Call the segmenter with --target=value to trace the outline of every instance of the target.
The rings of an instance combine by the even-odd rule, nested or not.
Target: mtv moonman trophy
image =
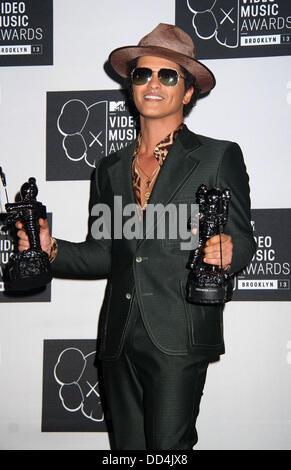
[[[30,248],[20,253],[13,253],[5,271],[5,282],[7,283],[9,290],[18,291],[24,291],[42,287],[51,281],[52,277],[50,264],[48,255],[41,248],[39,234],[39,228],[38,219],[42,218],[46,219],[46,207],[36,200],[38,192],[35,178],[31,177],[22,186],[20,190],[21,200],[20,202],[11,203],[7,202],[5,206],[8,215],[7,220],[7,225],[12,225],[17,221],[21,221],[29,239]],[[4,187],[6,187],[5,176],[1,169],[1,177]]]
[[[211,265],[203,262],[204,255],[203,251],[208,239],[215,235],[222,233],[228,217],[228,210],[230,199],[230,190],[226,188],[222,190],[216,188],[208,189],[206,185],[201,185],[196,194],[196,201],[199,206],[199,240],[197,248],[190,252],[189,259],[186,267],[190,270],[188,277],[186,288],[186,300],[191,303],[204,304],[222,304],[231,300],[233,287],[230,274],[222,268],[222,261],[221,238],[220,241],[220,254],[221,266]]]

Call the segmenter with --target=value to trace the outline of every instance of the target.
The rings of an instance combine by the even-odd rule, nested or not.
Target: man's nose
[[[153,71],[152,74],[152,76],[149,82],[149,85],[152,87],[158,87],[160,86],[160,82],[158,78],[158,73],[157,71]]]

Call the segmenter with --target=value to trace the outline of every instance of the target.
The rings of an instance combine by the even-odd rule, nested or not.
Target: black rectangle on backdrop
[[[99,159],[116,151],[133,142],[136,136],[135,121],[129,110],[125,93],[121,90],[103,90],[99,91],[85,91],[47,92],[47,121],[46,144],[46,179],[50,181],[75,180],[89,180]]]
[[[291,2],[284,0],[269,1],[263,0],[176,0],[176,24],[191,36],[197,49],[197,59],[243,58],[250,57],[262,57],[291,55]]]
[[[53,0],[26,0],[24,1],[10,1],[0,2],[0,66],[28,66],[53,65]]]
[[[291,252],[289,248],[291,237],[291,209],[252,209],[252,223],[257,244],[257,251],[249,265],[240,273],[235,277],[235,287],[233,300],[241,301],[291,301]]]
[[[98,371],[95,365],[96,345],[96,340],[90,339],[75,339],[70,340],[64,339],[45,339],[44,343],[43,356],[43,395],[42,418],[42,431],[47,432],[103,432],[107,429],[105,424],[103,412],[101,405]]]

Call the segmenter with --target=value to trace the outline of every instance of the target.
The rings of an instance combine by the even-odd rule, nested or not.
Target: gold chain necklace
[[[159,163],[150,176],[147,175],[141,167],[139,162],[138,155],[137,155],[136,159],[136,163],[141,172],[146,176],[147,180],[145,181],[142,177],[140,173],[139,174],[140,177],[142,182],[144,183],[146,187],[146,191],[144,195],[145,200],[145,204],[143,207],[143,208],[147,206],[146,205],[151,193],[150,192],[150,188],[153,183],[156,176],[160,168],[160,167]]]

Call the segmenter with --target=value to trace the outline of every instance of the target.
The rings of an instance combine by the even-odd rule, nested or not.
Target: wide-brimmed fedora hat
[[[190,36],[177,26],[163,23],[160,23],[154,30],[142,38],[138,44],[134,46],[127,46],[118,48],[112,51],[109,57],[109,61],[116,72],[123,77],[127,77],[128,67],[129,62],[141,56],[154,56],[164,58],[172,61],[180,65],[190,72],[196,79],[197,85],[200,89],[202,94],[209,92],[215,85],[215,78],[212,72],[204,65],[196,59],[195,47]]]

